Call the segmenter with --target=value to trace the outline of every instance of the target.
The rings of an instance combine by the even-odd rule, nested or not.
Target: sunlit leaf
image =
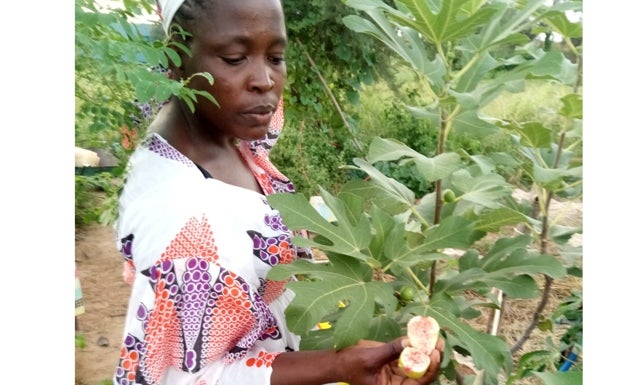
[[[489,174],[478,176],[472,176],[465,170],[459,170],[452,175],[451,180],[452,186],[458,189],[462,193],[456,198],[460,200],[457,211],[461,212],[465,209],[463,206],[475,204],[485,207],[495,209],[501,207],[500,199],[511,194],[511,187],[499,174]]]
[[[297,237],[293,240],[299,245],[313,247],[328,251],[351,256],[355,258],[375,264],[376,263],[371,256],[366,253],[371,239],[370,224],[363,214],[354,224],[349,221],[338,221],[332,224],[320,215],[302,194],[293,194],[283,193],[270,195],[267,198],[272,206],[279,210],[286,225],[293,230],[300,230],[304,229],[320,235],[329,240],[331,244],[324,244],[316,242],[312,239]]]
[[[571,22],[564,12],[553,11],[545,13],[543,16],[544,19],[553,30],[559,34],[571,38],[575,38],[582,37],[582,24],[578,22]]]
[[[457,116],[453,122],[453,130],[458,134],[470,135],[479,138],[483,138],[489,135],[491,135],[499,131],[499,128],[495,125],[480,118],[475,110],[466,110],[457,115]]]
[[[475,229],[487,232],[498,232],[504,227],[528,222],[531,220],[524,214],[516,210],[506,207],[501,207],[482,213],[478,218],[475,224]]]
[[[339,349],[353,344],[368,335],[371,321],[363,322],[372,318],[376,298],[382,298],[382,302],[393,296],[392,288],[382,282],[370,281],[372,272],[354,259],[346,257],[331,256],[329,264],[314,264],[303,260],[299,260],[287,265],[278,265],[269,272],[268,279],[282,280],[294,275],[306,275],[315,279],[312,281],[301,281],[291,282],[286,285],[295,292],[295,297],[286,311],[289,327],[294,332],[301,335],[306,335],[319,322],[323,321],[325,316],[336,311],[341,301],[346,304],[341,316],[335,324],[335,348]]]
[[[392,178],[389,178],[369,163],[362,159],[356,158],[352,161],[358,168],[370,176],[372,182],[378,185],[397,200],[402,202],[406,205],[410,205],[414,203],[415,199],[414,193],[404,185]]]
[[[413,0],[405,0],[401,2],[414,16],[415,20],[406,19],[406,23],[408,23],[425,36],[433,43],[440,44],[444,41],[453,41],[471,33],[483,24],[489,20],[495,11],[493,8],[483,8],[467,15],[465,11],[465,0],[450,0],[441,2],[441,7],[436,10],[430,6],[434,3],[429,3]]]
[[[561,99],[563,103],[563,107],[560,109],[559,113],[563,116],[570,118],[577,119],[582,119],[583,115],[582,95],[578,94],[568,94]]]
[[[534,374],[542,380],[544,385],[583,385],[583,371],[567,371],[565,372],[557,372],[553,373],[549,372],[534,372]]]
[[[432,158],[427,157],[421,154],[402,143],[391,139],[385,139],[377,137],[371,142],[367,159],[372,163],[382,161],[403,159],[404,162],[413,162],[426,180],[433,181],[444,178],[460,167],[460,157],[455,153],[449,152],[438,155]]]

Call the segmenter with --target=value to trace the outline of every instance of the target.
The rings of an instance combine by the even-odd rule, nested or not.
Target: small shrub
[[[121,183],[115,172],[103,171],[105,172],[97,172],[91,175],[75,175],[75,226],[78,228],[93,223],[97,223],[110,224],[116,216],[117,210],[116,198]]]
[[[347,140],[337,139],[335,133],[331,132],[329,125],[313,126],[295,122],[285,126],[275,147],[271,152],[271,159],[278,169],[291,179],[297,190],[308,197],[319,194],[318,186],[323,185],[331,191],[337,191],[340,186],[353,177],[348,171],[342,169],[341,166],[345,164],[353,157],[354,149],[350,147]]]

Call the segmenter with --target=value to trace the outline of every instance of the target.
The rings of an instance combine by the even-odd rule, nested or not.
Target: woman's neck
[[[223,136],[210,135],[197,119],[183,103],[175,98],[163,107],[152,124],[152,130],[160,135],[172,146],[195,163],[210,173],[212,177],[227,183],[262,193],[256,179],[238,150],[236,138],[227,138]]]

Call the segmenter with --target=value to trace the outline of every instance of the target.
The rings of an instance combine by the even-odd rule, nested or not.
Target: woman
[[[283,225],[279,213],[268,205],[266,195],[278,192],[294,192],[293,185],[269,161],[268,154],[283,124],[281,100],[286,77],[285,55],[287,42],[283,11],[279,0],[162,0],[158,5],[166,32],[177,24],[192,36],[172,35],[190,49],[191,56],[182,55],[182,64],[171,68],[171,76],[177,79],[191,79],[189,87],[209,92],[219,104],[200,96],[193,112],[174,96],[157,114],[146,138],[130,159],[128,177],[120,201],[120,215],[117,226],[118,244],[126,261],[128,282],[133,285],[126,322],[120,362],[114,377],[115,384],[321,384],[343,381],[352,385],[427,384],[435,380],[444,344],[441,338],[431,357],[432,363],[428,372],[419,380],[407,379],[396,366],[396,360],[407,340],[403,338],[387,343],[367,341],[340,351],[298,351],[299,338],[288,330],[283,313],[293,294],[284,288],[285,282],[268,281],[265,274],[278,263],[288,263],[297,258],[308,258],[309,254],[291,243],[292,233]],[[208,71],[215,79],[212,86],[204,76],[191,76]]]

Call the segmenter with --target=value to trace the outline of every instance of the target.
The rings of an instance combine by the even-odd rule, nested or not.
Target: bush
[[[318,186],[322,185],[335,192],[342,185],[352,177],[349,172],[340,168],[352,157],[353,150],[342,145],[338,140],[334,140],[329,125],[309,126],[299,123],[299,127],[295,127],[296,122],[287,123],[275,147],[271,152],[271,160],[294,184],[297,190],[308,197],[319,194]]]

